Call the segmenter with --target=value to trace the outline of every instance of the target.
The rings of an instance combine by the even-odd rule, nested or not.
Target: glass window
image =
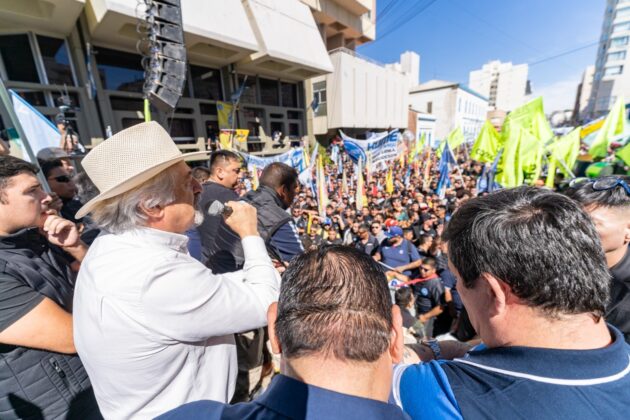
[[[613,67],[609,67],[605,68],[604,76],[618,75],[623,73],[623,66],[611,66]]]
[[[24,34],[12,35],[0,36],[0,55],[9,80],[36,83],[40,83],[39,77],[33,56],[33,53],[29,42],[28,35]]]
[[[318,105],[317,111],[315,115],[318,116],[322,116],[327,114],[327,108],[326,101],[327,103],[326,81],[318,82],[313,84],[314,95],[314,99],[317,99]]]
[[[300,135],[300,124],[296,123],[289,123],[289,136],[299,137]]]
[[[621,37],[611,38],[611,46],[614,47],[624,46],[628,44],[629,37],[627,36],[625,36]]]
[[[248,76],[246,81],[245,88],[240,98],[240,102],[247,103],[258,103],[257,99],[256,78],[252,76]],[[238,78],[238,89],[242,86],[245,80],[245,76],[241,75]]]
[[[613,33],[630,30],[630,22],[626,22],[622,23],[613,25],[612,33],[613,31]]]
[[[190,119],[178,118],[169,119],[170,130],[170,134],[173,139],[177,142],[186,142],[194,139],[194,120]]]
[[[293,83],[284,83],[284,81],[281,85],[282,102],[282,106],[289,107],[298,107],[298,102],[297,95],[298,91],[297,84]]]
[[[281,139],[282,138],[284,137],[286,133],[284,131],[284,122],[272,121],[270,124],[270,133],[272,137],[279,135]]]
[[[261,102],[263,105],[278,106],[280,105],[279,98],[279,90],[278,81],[261,78],[259,80]]]
[[[47,76],[49,84],[68,85],[74,85],[74,81],[67,47],[65,41],[60,39],[37,35],[37,40]]]
[[[142,92],[145,78],[143,69],[141,65],[141,55],[103,48],[95,47],[97,65],[99,73],[103,86],[107,90],[113,90],[135,92]]]
[[[609,53],[607,59],[608,62],[613,61],[625,60],[626,56],[626,52],[624,51],[616,51],[618,52]]]
[[[625,7],[617,10],[616,17],[630,16],[630,7]]]
[[[219,70],[194,65],[190,65],[191,76],[194,93],[194,98],[214,100],[223,100],[223,96],[221,86],[221,74]]]

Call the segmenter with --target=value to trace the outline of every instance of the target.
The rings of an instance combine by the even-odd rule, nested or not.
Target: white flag
[[[27,139],[20,139],[24,142],[27,140],[35,157],[39,151],[48,147],[59,147],[61,134],[51,121],[44,116],[21,97],[12,90],[10,90],[15,112],[25,135]],[[30,161],[29,157],[25,150],[21,150],[21,158],[25,160]],[[19,143],[18,147],[23,147]]]

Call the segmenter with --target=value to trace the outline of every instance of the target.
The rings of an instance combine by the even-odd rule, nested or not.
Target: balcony
[[[23,0],[18,1],[14,0],[0,0],[0,22],[3,30],[24,30],[24,28],[57,34],[68,35],[72,30],[79,16],[85,5],[85,0],[31,0],[27,1]]]

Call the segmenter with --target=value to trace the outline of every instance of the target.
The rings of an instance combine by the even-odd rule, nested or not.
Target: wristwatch
[[[441,352],[440,347],[438,342],[439,341],[434,338],[430,338],[432,339],[423,339],[421,340],[421,344],[425,345],[431,349],[434,355],[434,359],[437,360],[441,359]]]

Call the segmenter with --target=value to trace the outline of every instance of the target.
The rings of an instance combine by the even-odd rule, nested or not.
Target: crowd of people
[[[476,186],[484,166],[469,159],[463,147],[445,188],[438,188],[439,171],[436,154],[428,150],[411,161],[399,158],[382,168],[358,168],[340,147],[324,156],[325,194],[313,185],[303,185],[294,167],[274,162],[252,174],[239,154],[228,150],[182,154],[159,123],[142,123],[120,132],[92,149],[77,166],[62,149],[44,151],[36,165],[7,155],[0,160],[0,418],[223,419],[268,418],[312,419],[473,418],[623,418],[630,401],[630,211],[630,178],[621,176],[576,180],[562,194],[536,186],[480,193]],[[206,164],[190,168],[185,159],[202,157]],[[357,191],[359,175],[365,179],[365,190]]]

